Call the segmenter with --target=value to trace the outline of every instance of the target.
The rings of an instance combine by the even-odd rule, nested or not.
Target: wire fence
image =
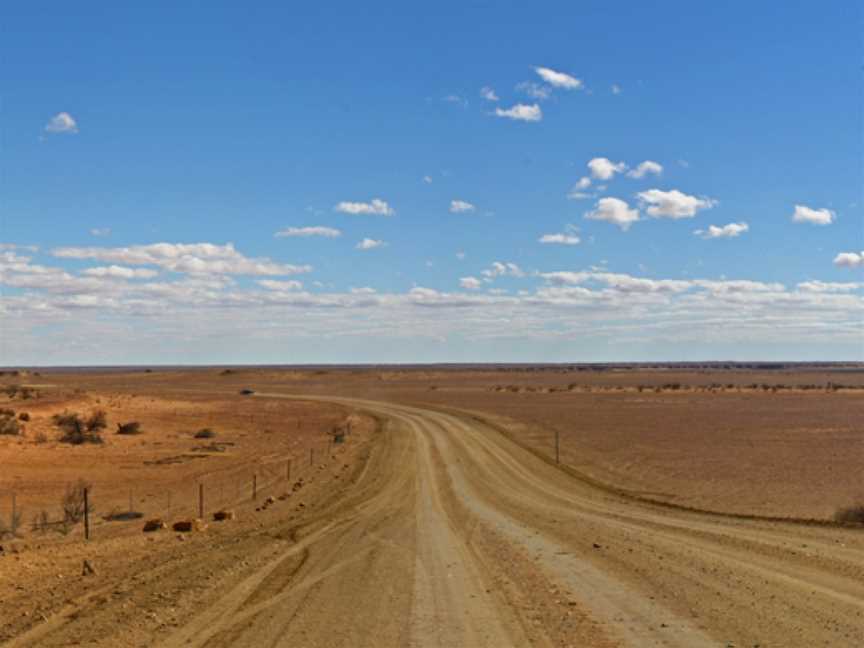
[[[0,539],[46,537],[56,534],[76,538],[115,534],[129,528],[133,523],[137,529],[145,520],[160,519],[168,523],[181,519],[208,518],[214,513],[292,491],[301,479],[307,480],[324,463],[336,456],[345,441],[345,433],[334,433],[325,440],[304,447],[290,454],[276,454],[258,458],[254,463],[236,464],[217,469],[196,471],[189,475],[150,483],[82,479],[61,483],[31,485],[22,483],[9,487],[0,487]]]

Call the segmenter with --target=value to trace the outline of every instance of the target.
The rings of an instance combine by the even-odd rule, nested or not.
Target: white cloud
[[[205,243],[186,244],[156,243],[156,244],[111,248],[89,247],[65,247],[52,250],[54,256],[62,258],[85,259],[94,259],[112,263],[121,263],[129,265],[154,265],[173,272],[193,274],[284,275],[309,272],[313,269],[307,265],[300,266],[276,263],[266,258],[248,258],[237,251],[231,243],[224,245]]]
[[[385,242],[381,240],[377,240],[369,238],[364,238],[356,245],[356,249],[363,250],[369,250],[381,247],[386,246]]]
[[[818,225],[829,225],[835,221],[836,213],[826,208],[819,209],[815,209],[802,205],[795,205],[792,220],[796,223],[808,223]]]
[[[824,282],[817,280],[812,281],[797,283],[797,288],[802,291],[825,293],[839,293],[852,292],[864,288],[864,284],[851,282]]]
[[[556,71],[545,67],[535,67],[536,73],[547,83],[555,87],[567,89],[578,89],[583,87],[583,81],[565,73]]]
[[[302,282],[295,280],[290,280],[286,281],[282,280],[257,280],[256,283],[270,290],[279,291],[295,291],[302,290],[303,286]]]
[[[567,195],[568,199],[576,200],[588,198],[593,195],[585,191],[587,189],[591,186],[592,182],[590,177],[585,176],[581,178],[570,190]]]
[[[390,207],[387,202],[379,198],[375,198],[369,202],[357,202],[343,201],[338,203],[334,209],[339,212],[355,215],[385,215],[387,216],[395,214],[395,210]]]
[[[484,86],[480,91],[480,94],[482,98],[488,101],[496,102],[499,101],[499,98],[495,92],[494,89],[488,86]]]
[[[617,84],[612,84],[611,86],[611,90],[612,94],[617,95],[621,94],[622,92],[622,88]]]
[[[586,219],[606,221],[618,226],[624,231],[628,230],[632,223],[640,220],[638,209],[632,208],[624,201],[613,197],[602,198],[597,202],[594,210],[584,214]]]
[[[657,189],[652,189],[637,194],[643,205],[648,205],[646,211],[651,216],[657,218],[668,218],[677,219],[694,217],[698,211],[711,208],[717,204],[715,200],[708,198],[701,198],[685,194],[677,190],[665,191]]]
[[[590,159],[587,165],[593,178],[601,180],[611,180],[616,173],[620,173],[626,171],[627,165],[622,162],[614,163],[607,158],[603,157]]]
[[[546,234],[540,237],[538,241],[543,244],[550,244],[575,245],[580,244],[580,238],[572,234],[560,233],[554,234]]]
[[[461,200],[452,200],[450,204],[449,211],[452,213],[457,213],[472,212],[476,209],[474,205],[468,202]]]
[[[645,160],[638,165],[638,166],[627,173],[628,176],[633,178],[640,179],[649,174],[660,175],[663,170],[663,166],[655,161]]]
[[[466,257],[466,253],[463,251],[457,251],[455,255],[458,260],[464,260]]]
[[[459,279],[459,283],[462,288],[470,290],[479,290],[482,286],[482,282],[479,278],[468,276],[470,277],[463,277]]]
[[[732,238],[740,236],[743,233],[749,231],[749,225],[743,221],[736,223],[732,223],[722,226],[709,225],[708,230],[695,230],[694,234],[705,239],[724,238]]]
[[[446,95],[442,100],[448,103],[452,103],[460,105],[464,107],[468,107],[468,100],[458,95],[454,94]]]
[[[860,253],[852,252],[838,253],[834,260],[834,264],[839,267],[847,267],[851,268],[864,267],[864,249]]]
[[[489,269],[484,270],[480,273],[486,278],[490,279],[501,276],[524,277],[525,273],[517,264],[509,262],[504,263],[496,261],[492,263]]]
[[[98,267],[90,268],[83,270],[82,274],[95,277],[124,279],[147,278],[152,278],[158,275],[158,271],[144,268],[131,268],[114,265]]]
[[[528,81],[517,84],[516,89],[517,91],[521,92],[534,99],[541,100],[546,100],[551,96],[552,88],[548,86]]]
[[[338,229],[325,226],[309,226],[307,227],[289,227],[279,231],[274,234],[275,237],[312,237],[317,236],[329,238],[333,238],[341,236],[342,232]]]
[[[355,287],[350,289],[350,294],[361,295],[367,295],[376,294],[377,292],[376,290],[370,287]]]
[[[3,330],[7,364],[30,364],[47,354],[68,364],[116,361],[135,349],[149,354],[157,343],[172,349],[183,344],[215,354],[235,341],[238,329],[250,345],[266,350],[293,340],[302,348],[342,338],[344,344],[375,337],[392,340],[395,348],[409,340],[456,338],[469,341],[538,340],[566,344],[582,341],[587,347],[666,348],[671,342],[706,355],[727,357],[728,349],[740,343],[740,357],[782,342],[792,349],[823,342],[859,352],[864,298],[861,285],[810,281],[794,286],[750,280],[692,279],[635,276],[598,269],[563,269],[538,275],[530,272],[511,293],[481,289],[491,280],[477,273],[481,291],[463,287],[452,294],[418,286],[407,292],[375,292],[359,289],[341,291],[318,283],[315,294],[305,292],[293,282],[266,284],[235,282],[225,276],[176,278],[165,272],[162,279],[144,282],[71,275],[60,267],[37,266],[13,250],[0,251],[0,283],[23,291],[5,291],[0,300],[2,319],[16,324]],[[490,269],[496,277],[513,270],[503,263]],[[864,263],[864,251],[853,253],[860,268]],[[196,347],[204,339],[210,346]]]
[[[431,176],[427,175],[422,179],[425,184],[432,184],[433,180],[433,179]]]
[[[91,235],[97,237],[105,237],[110,235],[112,229],[105,227],[107,228],[93,228],[89,230]]]
[[[60,112],[51,118],[45,127],[45,131],[51,133],[56,134],[65,133],[74,134],[79,132],[78,126],[76,121],[68,112]]]
[[[495,115],[519,121],[536,122],[542,120],[542,111],[539,105],[535,104],[530,105],[522,104],[517,104],[508,109],[496,108]]]

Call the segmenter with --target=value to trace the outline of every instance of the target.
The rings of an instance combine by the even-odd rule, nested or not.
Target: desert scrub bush
[[[104,443],[99,431],[91,431],[87,429],[87,424],[78,414],[65,412],[64,413],[53,416],[54,423],[61,429],[62,433],[58,440],[63,443],[68,443],[74,445],[80,445],[86,443],[99,444]]]
[[[858,504],[841,508],[836,512],[834,517],[835,521],[845,524],[855,524],[864,525],[864,504]]]
[[[136,435],[142,433],[140,423],[136,421],[131,422],[123,423],[117,425],[117,429],[116,433],[122,435]]]
[[[86,419],[85,424],[86,430],[92,432],[103,430],[107,427],[107,416],[104,410],[99,409],[92,412],[90,416]]]
[[[44,510],[34,516],[31,525],[31,531],[35,533],[43,533],[49,530],[51,526],[51,524],[48,513]]]
[[[21,412],[18,417],[19,420],[23,422],[29,422],[31,419],[30,414],[27,412]]]
[[[217,437],[216,432],[209,428],[204,428],[194,433],[194,438],[199,439],[211,439]]]
[[[14,538],[18,536],[18,532],[21,526],[22,516],[22,512],[19,510],[13,510],[7,522],[0,518],[0,539],[7,537]]]
[[[85,512],[85,490],[89,489],[91,485],[83,479],[79,479],[76,483],[68,485],[61,502],[65,523],[71,525],[77,524],[83,519]],[[92,505],[88,504],[89,512],[92,512]]]
[[[0,411],[0,435],[5,435],[14,436],[20,434],[21,430],[21,426],[15,416],[14,410],[4,409]]]

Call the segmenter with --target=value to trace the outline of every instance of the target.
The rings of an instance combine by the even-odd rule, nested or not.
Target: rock
[[[267,505],[270,505],[275,504],[276,500],[273,496],[269,496],[265,501],[266,506]]]
[[[89,561],[85,559],[82,566],[82,576],[95,575],[96,571],[95,569]]]
[[[232,510],[221,510],[214,513],[213,516],[214,521],[226,521],[235,519],[235,512]]]
[[[602,548],[600,544],[596,543],[593,543],[593,548],[598,549]]]
[[[143,532],[153,532],[167,528],[167,524],[160,518],[154,518],[146,521],[143,528]]]
[[[203,531],[207,529],[207,525],[202,519],[193,519],[191,520],[181,520],[173,524],[172,529],[176,532],[186,533],[196,531]]]

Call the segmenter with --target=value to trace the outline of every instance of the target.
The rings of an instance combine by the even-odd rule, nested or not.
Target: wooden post
[[[253,493],[252,498],[254,501],[257,497],[257,474],[253,474]]]
[[[286,466],[286,481],[290,483],[291,477],[291,471],[292,463],[291,459],[288,459]]]
[[[84,498],[84,511],[85,533],[85,540],[90,540],[90,523],[89,514],[90,510],[89,503],[89,488],[85,487],[83,492]]]
[[[310,448],[310,467],[314,465],[314,448]]]
[[[203,483],[199,485],[199,518],[202,519],[204,518],[204,487]]]
[[[556,428],[555,435],[555,452],[556,464],[560,462],[560,449],[559,432]]]

